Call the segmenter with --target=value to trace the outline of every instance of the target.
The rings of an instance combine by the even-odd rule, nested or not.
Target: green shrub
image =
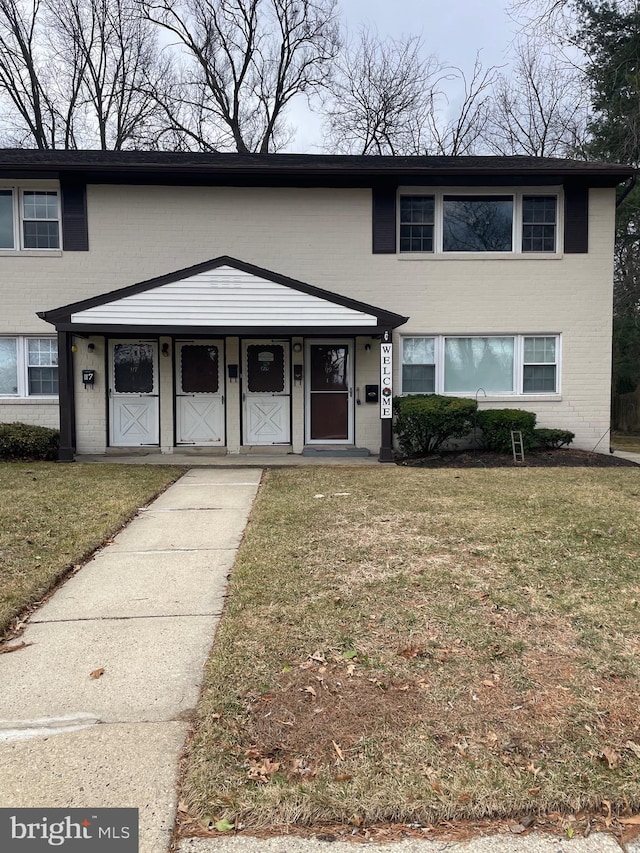
[[[536,445],[545,449],[557,449],[563,446],[568,445],[572,442],[575,436],[573,432],[567,430],[557,429],[539,428],[534,430],[534,438]]]
[[[518,409],[493,409],[480,411],[477,415],[477,424],[482,430],[482,439],[484,447],[497,453],[510,453],[512,449],[511,438],[511,431],[518,431],[522,433],[523,444],[525,449],[530,449],[535,445],[534,432],[536,420],[536,413]]]
[[[425,455],[436,452],[448,439],[465,437],[471,430],[478,403],[470,399],[433,395],[413,395],[394,398],[394,429],[401,450],[407,455]]]
[[[59,444],[59,430],[17,422],[0,424],[0,459],[4,461],[31,461],[36,460],[49,461],[57,459]]]

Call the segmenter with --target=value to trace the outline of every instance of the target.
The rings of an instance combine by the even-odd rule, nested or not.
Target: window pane
[[[58,219],[58,197],[57,192],[53,191],[47,192],[25,191],[23,194],[23,214],[25,219]]]
[[[524,342],[524,360],[525,364],[532,363],[555,363],[556,359],[556,337],[525,337]]]
[[[548,392],[556,392],[556,365],[525,365],[523,376],[523,393]]]
[[[24,229],[24,248],[29,249],[55,249],[59,247],[58,223],[45,221],[24,221],[23,225]]]
[[[435,200],[433,196],[406,196],[400,198],[400,252],[433,252],[433,236]]]
[[[58,372],[57,367],[28,367],[29,391],[29,395],[58,395]]]
[[[5,395],[14,395],[18,393],[17,362],[17,352],[16,339],[12,338],[0,338],[0,394]]]
[[[183,345],[181,349],[180,362],[180,370],[182,391],[186,393],[217,393],[219,389],[219,377],[218,348],[214,346],[197,344],[198,345]]]
[[[512,250],[513,200],[511,196],[445,196],[443,206],[443,251],[476,252],[487,252],[491,251],[502,252]]]
[[[435,365],[421,364],[414,364],[408,365],[406,364],[402,366],[402,389],[403,393],[435,393]]]
[[[114,390],[119,393],[154,393],[154,347],[152,343],[120,344],[116,343],[113,351],[114,369]]]
[[[57,354],[57,340],[45,338],[43,339],[28,339],[28,362],[29,366],[57,366],[58,361]]]
[[[523,196],[523,219],[522,252],[556,252],[556,217],[557,201],[555,196]]]
[[[13,199],[13,195],[11,190],[0,190],[0,249],[10,249],[15,247],[14,238]]]
[[[421,337],[409,338],[403,338],[403,363],[407,365],[424,364],[434,364],[435,343],[434,338]]]
[[[449,338],[445,340],[445,392],[475,393],[481,388],[488,393],[513,392],[514,337],[486,337],[484,338]]]

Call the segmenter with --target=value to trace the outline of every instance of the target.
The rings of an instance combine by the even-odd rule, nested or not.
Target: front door
[[[177,341],[176,346],[176,445],[224,446],[224,400],[222,379],[223,375],[223,345],[221,341]]]
[[[351,341],[337,341],[308,341],[306,360],[307,369],[306,384],[307,391],[306,412],[306,444],[353,444],[353,362],[352,355],[353,345]]]
[[[265,445],[290,444],[290,361],[288,341],[258,340],[248,340],[243,342],[243,444],[248,445]]]
[[[110,374],[109,389],[110,411],[110,445],[115,446],[130,446],[159,445],[158,347],[156,341],[124,341],[110,341]]]

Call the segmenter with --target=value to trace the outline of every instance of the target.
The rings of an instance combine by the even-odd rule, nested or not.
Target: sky
[[[515,34],[516,26],[506,13],[507,0],[339,0],[341,18],[352,32],[357,32],[362,25],[376,28],[380,37],[387,34],[393,37],[418,34],[422,36],[426,54],[436,54],[442,63],[460,68],[468,75],[472,72],[476,54],[479,50],[483,67],[506,65],[508,51]],[[304,110],[299,116],[291,115],[292,121],[297,127],[295,138],[286,150],[311,151],[318,150],[321,135],[319,126]]]

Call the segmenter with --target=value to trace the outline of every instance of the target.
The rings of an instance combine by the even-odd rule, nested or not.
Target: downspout
[[[635,187],[637,180],[637,175],[635,172],[627,182],[620,197],[616,201],[616,209],[620,206],[625,199]]]

